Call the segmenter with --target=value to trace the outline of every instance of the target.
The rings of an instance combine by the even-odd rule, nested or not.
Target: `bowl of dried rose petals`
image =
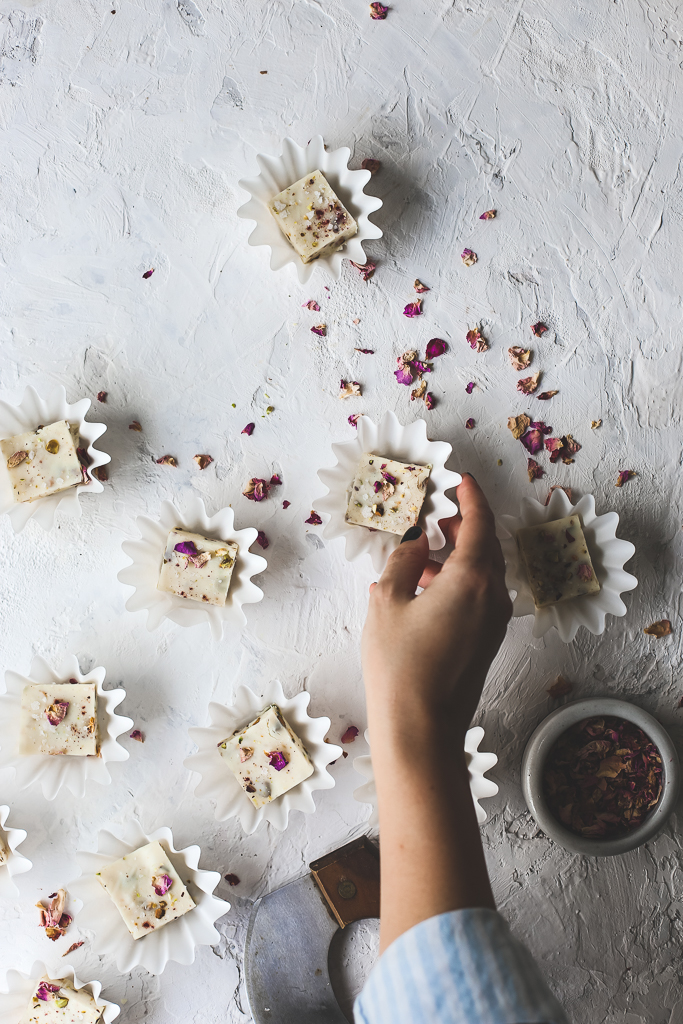
[[[522,786],[528,807],[539,826],[551,839],[572,852],[595,856],[618,855],[634,849],[650,839],[662,828],[677,803],[680,780],[679,760],[671,738],[659,722],[639,707],[618,699],[605,697],[578,700],[557,709],[536,728],[527,745],[522,762]]]

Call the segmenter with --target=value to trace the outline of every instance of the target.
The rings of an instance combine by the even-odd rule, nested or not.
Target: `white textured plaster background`
[[[333,768],[338,786],[318,796],[315,816],[294,815],[285,834],[266,828],[246,838],[238,826],[213,822],[212,806],[191,796],[196,779],[181,764],[191,750],[188,725],[204,724],[209,699],[227,700],[240,682],[256,688],[278,674],[289,693],[307,687],[314,712],[332,717],[332,740],[349,724],[366,725],[358,647],[372,573],[368,564],[346,564],[339,546],[303,524],[318,491],[316,469],[329,462],[331,441],[349,437],[352,410],[378,416],[391,407],[405,421],[422,412],[392,377],[397,354],[438,334],[451,343],[429,383],[440,404],[430,415],[430,435],[454,443],[453,467],[475,473],[498,512],[514,513],[523,494],[544,498],[552,482],[595,494],[599,510],[617,509],[621,534],[637,544],[631,568],[641,583],[603,638],[584,631],[570,647],[553,635],[532,640],[530,620],[515,620],[488,683],[478,720],[486,729],[485,749],[497,751],[499,792],[482,833],[500,909],[534,953],[572,1020],[586,1024],[676,1024],[682,1020],[683,858],[679,815],[648,847],[614,860],[597,861],[567,854],[540,835],[526,814],[519,783],[520,754],[532,729],[553,707],[544,689],[559,671],[575,682],[575,695],[610,692],[648,708],[681,740],[681,250],[683,9],[679,3],[647,0],[396,0],[387,21],[373,23],[365,0],[0,0],[0,308],[2,397],[18,401],[26,382],[43,389],[61,381],[71,400],[108,390],[108,403],[92,411],[109,426],[101,446],[112,454],[111,479],[100,498],[83,497],[81,521],[59,518],[48,536],[32,523],[16,538],[2,520],[1,667],[27,672],[33,653],[50,659],[74,651],[85,669],[100,663],[127,694],[122,710],[147,734],[145,746],[126,740],[132,760],[112,767],[113,785],[91,788],[83,802],[67,796],[48,804],[38,790],[19,794],[9,778],[0,779],[13,825],[30,832],[22,851],[35,862],[32,872],[18,879],[21,896],[0,906],[0,965],[24,969],[81,937],[87,941],[72,961],[84,977],[98,976],[109,999],[124,1002],[123,1021],[247,1022],[250,1018],[240,969],[248,901],[302,873],[308,862],[363,831],[363,809],[351,798],[359,779],[348,757]],[[74,876],[73,850],[94,848],[96,830],[138,815],[147,830],[169,823],[181,845],[198,842],[204,867],[237,873],[243,882],[231,891],[223,882],[217,892],[234,902],[216,949],[202,948],[192,968],[171,965],[160,978],[118,971],[90,950],[88,939],[74,928],[53,948],[37,927],[34,902]],[[255,153],[276,151],[286,133],[303,143],[319,131],[332,147],[349,144],[357,168],[366,155],[383,161],[369,188],[385,202],[376,219],[385,237],[367,248],[380,267],[369,284],[349,266],[328,294],[321,282],[303,290],[289,273],[271,274],[266,252],[245,245],[249,226],[235,217],[244,198],[237,181],[256,173]],[[233,502],[238,525],[263,527],[270,539],[264,602],[248,609],[248,627],[238,642],[212,643],[208,627],[155,633],[123,608],[130,591],[115,580],[125,560],[119,544],[134,533],[134,516],[155,513],[162,499],[202,494],[210,511]],[[542,482],[528,484],[525,452],[506,429],[507,415],[541,407],[517,394],[506,348],[532,342],[544,385],[561,393],[542,407],[557,433],[572,432],[583,446],[573,465],[552,467]],[[249,477],[281,472],[285,486],[260,506],[239,493]],[[400,314],[417,275],[433,289],[425,296],[425,316],[409,322]],[[375,949],[371,928],[345,942],[352,966]],[[492,343],[483,357],[470,351],[463,338],[478,320]],[[362,381],[363,399],[339,403],[336,387],[341,376]],[[643,626],[667,614],[675,636],[659,641],[643,636]],[[178,470],[156,466],[151,459],[167,451],[178,456]],[[477,266],[466,269],[458,257],[464,245],[480,254]],[[208,451],[216,462],[201,474],[191,456]],[[533,340],[528,325],[543,319],[553,330]],[[639,474],[621,490],[614,489],[618,469]],[[310,334],[310,324],[324,319],[328,338]],[[477,215],[493,205],[500,211],[488,224]],[[375,357],[354,354],[354,345],[376,349]],[[257,427],[251,439],[239,433],[250,419]],[[315,297],[322,315],[300,309]]]

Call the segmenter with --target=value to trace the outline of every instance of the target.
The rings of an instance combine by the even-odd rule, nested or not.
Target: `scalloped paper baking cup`
[[[71,517],[80,517],[82,513],[79,501],[80,492],[96,494],[104,490],[102,485],[92,474],[93,470],[110,462],[111,456],[95,448],[94,443],[106,430],[105,424],[88,422],[84,419],[91,405],[90,399],[83,399],[70,405],[67,401],[65,388],[60,385],[42,399],[32,386],[27,386],[21,402],[15,406],[0,400],[0,439],[6,438],[62,420],[78,425],[81,439],[87,443],[87,453],[92,461],[87,470],[89,484],[79,484],[64,491],[28,502],[15,503],[9,478],[3,467],[0,467],[0,514],[8,513],[14,532],[20,532],[31,518],[47,531],[52,528],[57,508]]]
[[[151,631],[159,627],[165,618],[185,628],[208,621],[214,639],[221,640],[224,625],[240,631],[247,622],[242,605],[261,601],[264,593],[251,580],[252,576],[264,571],[267,566],[266,559],[248,550],[257,538],[257,529],[234,530],[234,510],[227,506],[209,518],[201,497],[193,496],[182,513],[169,500],[162,503],[159,521],[143,516],[137,517],[136,524],[142,539],[122,542],[122,550],[133,562],[118,573],[119,581],[136,589],[125,604],[130,612],[148,611],[147,628]],[[158,590],[157,583],[169,532],[176,527],[181,527],[210,538],[236,542],[239,547],[225,606],[206,605]]]
[[[446,442],[428,440],[426,420],[420,419],[403,426],[392,411],[387,411],[378,425],[367,415],[359,417],[356,437],[352,440],[332,444],[332,450],[338,461],[335,466],[319,470],[318,477],[329,493],[314,501],[315,510],[330,516],[323,529],[325,539],[343,538],[345,542],[345,557],[350,562],[366,554],[370,555],[376,572],[382,572],[391,553],[399,546],[401,538],[397,535],[347,523],[345,516],[357,467],[362,455],[367,452],[403,462],[432,466],[419,522],[427,535],[430,550],[439,550],[446,542],[438,521],[457,515],[457,505],[445,495],[446,491],[459,485],[462,480],[461,475],[444,468],[453,447]]]
[[[484,736],[484,730],[480,727],[473,727],[466,732],[464,748],[468,765],[470,787],[478,823],[483,824],[487,819],[487,811],[480,805],[480,800],[495,796],[499,790],[498,785],[484,776],[494,767],[498,760],[496,754],[481,752],[478,748]],[[374,771],[370,754],[354,758],[353,768],[366,779],[365,783],[354,791],[354,797],[358,802],[370,805],[368,823],[372,828],[379,824],[377,795]],[[369,733],[367,729],[364,736],[369,746]]]
[[[87,780],[91,780],[107,786],[111,781],[107,763],[128,760],[129,752],[118,743],[118,737],[133,727],[133,720],[115,713],[115,709],[127,695],[123,689],[103,690],[106,669],[98,667],[85,674],[81,674],[77,658],[71,655],[64,659],[57,670],[53,670],[43,658],[35,657],[31,664],[29,677],[10,670],[5,673],[6,692],[0,696],[0,768],[9,767],[15,769],[17,786],[23,790],[36,783],[40,783],[46,799],[53,800],[64,785],[78,798],[84,797]],[[25,685],[68,682],[72,678],[81,683],[96,682],[98,727],[100,739],[100,756],[53,755],[20,755],[18,751],[22,690]]]
[[[250,194],[251,199],[237,210],[238,217],[256,222],[248,240],[249,246],[267,246],[271,249],[270,266],[274,272],[289,264],[294,264],[300,283],[307,283],[317,267],[336,281],[340,277],[343,258],[365,265],[367,259],[362,243],[367,240],[381,238],[382,230],[369,220],[369,215],[380,209],[383,203],[379,198],[367,195],[364,190],[372,175],[369,170],[350,170],[347,165],[351,152],[347,146],[331,151],[326,150],[322,136],[317,135],[303,148],[288,137],[283,140],[281,157],[257,153],[256,160],[261,173],[256,177],[239,181],[239,186]],[[305,265],[281,231],[267,205],[270,199],[315,169],[320,170],[344,205],[356,221],[358,228],[357,234],[345,244],[342,250]]]
[[[99,981],[82,982],[77,977],[72,966],[59,960],[56,964],[47,967],[42,961],[35,961],[29,975],[13,970],[6,970],[3,987],[0,991],[0,1024],[22,1024],[26,1019],[27,1009],[37,981],[46,975],[55,980],[68,979],[75,990],[88,990],[98,1005],[103,1007],[102,1018],[105,1024],[110,1024],[120,1015],[120,1006],[101,997],[102,986]]]
[[[624,592],[632,590],[637,586],[637,579],[624,570],[624,565],[635,553],[634,545],[615,536],[620,517],[614,511],[597,516],[594,497],[589,494],[583,496],[576,504],[572,504],[562,489],[552,491],[549,504],[545,506],[530,498],[523,498],[519,517],[500,515],[498,531],[506,563],[506,586],[516,593],[513,603],[513,617],[534,615],[533,637],[541,637],[554,626],[563,642],[573,641],[579,627],[583,626],[596,636],[604,633],[607,613],[619,617],[626,614],[627,609],[620,596]],[[584,595],[541,609],[536,608],[520,558],[515,538],[520,528],[560,519],[573,514],[579,514],[595,572],[602,589],[596,594]]]
[[[18,847],[26,838],[27,834],[25,830],[13,828],[6,824],[10,809],[7,805],[1,805],[0,810],[0,839],[7,851],[5,862],[0,864],[0,897],[9,898],[14,898],[19,895],[19,891],[12,877],[30,871],[33,863],[18,852]]]
[[[75,915],[79,929],[93,934],[92,946],[97,954],[115,958],[120,973],[127,973],[140,965],[153,974],[161,974],[170,960],[186,965],[193,963],[197,946],[216,944],[221,939],[214,922],[230,910],[229,903],[212,895],[221,878],[219,872],[199,869],[200,847],[196,845],[175,851],[171,829],[164,826],[147,836],[138,822],[133,820],[123,840],[107,830],[99,831],[97,853],[77,852],[76,859],[82,874],[68,885],[71,895],[82,901],[82,907]],[[104,866],[155,840],[160,842],[196,904],[195,908],[163,927],[135,940],[131,935],[116,906],[95,876]]]
[[[221,822],[238,816],[246,834],[252,834],[263,820],[280,830],[286,829],[290,811],[297,810],[307,813],[315,812],[314,791],[333,788],[335,781],[326,767],[342,755],[342,748],[324,741],[331,724],[328,717],[311,718],[307,710],[310,700],[310,693],[303,691],[290,698],[285,697],[281,683],[276,679],[267,685],[261,697],[245,686],[240,686],[231,705],[227,706],[213,702],[209,705],[211,724],[204,728],[191,728],[188,733],[199,749],[184,761],[185,766],[202,776],[194,795],[215,801],[215,819]],[[275,703],[307,749],[314,767],[313,775],[280,797],[260,808],[255,807],[218,751],[218,744],[249,723],[268,705]]]

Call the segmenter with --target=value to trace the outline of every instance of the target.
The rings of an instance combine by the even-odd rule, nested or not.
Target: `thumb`
[[[418,527],[413,527],[405,533],[399,546],[391,555],[376,588],[394,598],[413,599],[415,593],[429,556],[429,546],[426,534]]]

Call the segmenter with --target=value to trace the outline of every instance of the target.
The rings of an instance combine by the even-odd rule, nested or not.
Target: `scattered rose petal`
[[[468,418],[465,423],[466,429],[470,430],[474,428],[475,424],[475,420],[472,418]]]
[[[425,380],[420,380],[416,388],[411,391],[411,401],[420,399],[424,399],[426,392],[427,388],[427,384]]]
[[[602,419],[597,419],[599,420],[595,420],[591,421],[591,429],[595,429],[601,426],[602,422]]]
[[[512,417],[509,416],[507,425],[512,433],[514,438],[519,440],[531,425],[530,417],[525,414]]]
[[[364,280],[368,281],[373,275],[377,265],[376,263],[368,260],[365,264],[360,264],[353,261],[349,261],[359,272]]]
[[[549,504],[553,491],[557,489],[564,491],[568,498],[571,503],[572,499],[572,488],[560,485],[552,485],[549,491],[544,504],[546,506]]]
[[[363,354],[375,354],[374,350],[363,348],[357,348],[357,347],[353,350]]]
[[[134,421],[130,423],[128,429],[138,432],[142,432],[142,426],[138,421]]]
[[[320,307],[316,301],[310,298],[306,303],[302,304],[302,308],[306,308],[313,311],[320,311]]]
[[[356,737],[359,735],[359,731],[358,727],[353,726],[349,726],[344,733],[341,738],[341,742],[344,744],[348,744],[354,742]]]
[[[616,486],[620,488],[627,482],[632,479],[636,475],[635,471],[629,470],[624,470],[620,471],[619,470]]]
[[[480,215],[479,219],[484,220],[491,220],[495,218],[497,212],[494,208],[490,210],[486,211],[481,215]]]
[[[243,434],[250,436],[253,434],[255,427],[255,423],[249,422],[241,432]]]
[[[166,873],[152,877],[152,885],[156,894],[159,896],[164,896],[171,888],[173,884],[173,879]]]
[[[551,453],[551,462],[557,462],[565,442],[560,438],[546,438],[544,442],[546,450]]]
[[[273,474],[270,479],[269,484],[271,486],[277,486],[282,484],[281,478],[279,474]]]
[[[312,510],[309,518],[305,520],[306,523],[312,525],[322,525],[322,519],[316,511]]]
[[[166,465],[171,466],[177,468],[177,461],[174,456],[168,455],[164,455],[155,461],[160,465]]]
[[[198,551],[194,541],[190,540],[191,541],[182,541],[175,545],[174,550],[181,554],[190,555],[197,555]]]
[[[287,509],[291,504],[291,502],[287,500],[283,500],[282,505],[283,509]]]
[[[67,956],[76,950],[84,945],[84,941],[82,940],[73,943],[66,951],[62,956],[63,957]]]
[[[369,170],[372,176],[373,175],[378,172],[381,166],[381,162],[374,158],[364,158],[361,164],[361,168]]]
[[[526,395],[529,395],[536,391],[540,380],[541,371],[537,371],[536,373],[526,378],[519,379],[516,385],[516,389],[520,392]]]
[[[352,322],[357,325],[358,324],[360,323],[360,318],[354,318]]]
[[[421,298],[407,304],[403,311],[403,315],[409,318],[413,318],[422,314],[422,302]]]
[[[545,401],[550,399],[560,392],[557,390],[551,390],[539,394],[536,396],[538,400],[543,400]]]
[[[435,399],[432,393],[427,392],[424,399],[427,410],[430,411],[434,408],[435,404]]]
[[[433,359],[445,353],[448,347],[446,342],[438,338],[433,338],[427,343],[426,350],[426,359],[429,360]]]
[[[145,743],[145,737],[143,733],[138,729],[134,729],[128,737],[141,743]]]
[[[385,20],[387,16],[389,7],[377,2],[372,2],[370,5],[370,15],[372,20]]]
[[[310,328],[311,332],[319,336],[324,337],[326,336],[326,328],[327,330],[326,324],[320,324]]]
[[[256,541],[262,549],[266,550],[269,546],[269,542],[264,532],[262,531],[258,531]]]
[[[520,438],[521,442],[530,454],[535,454],[543,448],[543,434],[541,430],[537,428],[535,429],[531,429]]]
[[[529,480],[531,482],[542,477],[546,471],[534,460],[528,457],[527,464],[527,468]]]
[[[666,619],[663,619],[652,624],[644,629],[644,633],[658,639],[673,633],[670,620]]]
[[[355,381],[348,382],[343,379],[340,382],[340,388],[339,399],[346,399],[350,397],[357,397],[361,396],[361,385]]]
[[[67,894],[65,889],[61,889],[49,896],[49,903],[46,908],[40,901],[36,905],[40,913],[39,927],[45,927],[47,937],[54,941],[65,933],[72,920],[71,916],[64,912]]]
[[[93,469],[92,473],[100,482],[104,482],[108,481],[109,477],[108,468],[105,466],[100,466]]]
[[[547,688],[547,693],[554,699],[567,695],[572,691],[573,687],[572,683],[564,679],[562,675],[558,675],[553,684]]]
[[[585,563],[578,566],[577,573],[578,578],[584,581],[590,581],[593,577],[593,570],[591,566]]]
[[[548,327],[542,322],[539,322],[531,326],[531,331],[536,337],[540,337],[548,331]]]
[[[508,349],[508,353],[513,369],[519,371],[526,369],[532,360],[532,353],[530,349],[525,349],[520,346],[514,346]]]
[[[349,416],[348,421],[351,426],[357,429],[358,420],[362,414],[358,413]]]
[[[70,703],[69,701],[57,700],[46,709],[45,714],[50,724],[55,727],[63,721],[67,714]]]
[[[242,492],[244,496],[253,501],[259,502],[267,498],[269,493],[270,485],[265,479],[259,478],[252,478],[248,483],[246,489]]]
[[[429,292],[430,288],[422,283],[419,279],[415,279],[414,284],[414,290],[419,294]]]
[[[42,981],[38,987],[35,994],[36,998],[42,1001],[51,1001],[55,993],[59,992],[60,986]]]
[[[477,261],[477,255],[471,249],[467,248],[463,250],[461,256],[462,262],[467,266],[473,266]]]
[[[193,458],[201,470],[206,468],[214,461],[212,457],[207,454],[196,454]]]
[[[148,279],[152,276],[154,272],[154,268],[151,268],[142,274],[143,279]]]
[[[224,876],[227,883],[231,886],[235,886],[240,884],[240,878],[235,874],[231,873]]]
[[[108,393],[105,391],[100,391],[97,395],[97,401],[101,403],[106,403]]]
[[[470,382],[466,385],[465,389],[467,394],[471,394],[475,386],[475,382]]]
[[[467,332],[466,339],[471,348],[479,353],[483,353],[489,349],[489,345],[486,339],[484,339],[480,328],[479,326]]]
[[[286,767],[288,763],[281,751],[276,751],[272,752],[265,752],[266,757],[268,757],[270,765],[277,771],[281,771]]]

